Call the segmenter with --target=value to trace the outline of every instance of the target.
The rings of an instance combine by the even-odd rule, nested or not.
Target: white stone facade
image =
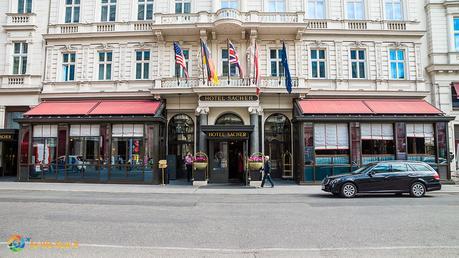
[[[457,170],[457,158],[458,150],[456,142],[458,139],[457,135],[459,128],[455,130],[459,124],[457,117],[459,114],[459,109],[453,106],[453,95],[454,90],[451,83],[459,82],[459,49],[455,44],[454,18],[459,19],[459,1],[455,0],[427,0],[425,6],[427,18],[428,59],[427,68],[428,78],[427,76],[428,83],[431,87],[431,93],[433,102],[439,108],[449,115],[457,118],[449,124],[449,129],[450,151],[455,154],[455,158],[452,163],[452,170]]]

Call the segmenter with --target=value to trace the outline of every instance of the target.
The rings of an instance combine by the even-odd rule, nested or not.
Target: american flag
[[[258,48],[256,43],[255,41],[254,48],[254,71],[254,83],[256,86],[256,95],[259,95],[261,90],[258,84],[259,84],[259,59]]]
[[[177,42],[174,42],[174,47],[176,64],[179,64],[182,68],[184,72],[187,79],[189,78],[186,64],[185,59],[182,48],[180,46]]]
[[[229,58],[230,65],[231,64],[235,64],[237,67],[239,71],[240,77],[243,78],[243,71],[240,64],[238,55],[234,46],[231,41],[228,40]]]

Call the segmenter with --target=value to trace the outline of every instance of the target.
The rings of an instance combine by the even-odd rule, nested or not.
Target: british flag
[[[237,67],[238,68],[240,77],[243,78],[243,72],[242,68],[240,64],[239,58],[235,48],[231,41],[228,40],[229,58],[230,65],[231,64],[235,64]]]
[[[175,42],[174,43],[174,47],[176,64],[179,64],[182,68],[187,79],[189,78],[186,64],[185,59],[182,48],[180,47],[179,43]]]

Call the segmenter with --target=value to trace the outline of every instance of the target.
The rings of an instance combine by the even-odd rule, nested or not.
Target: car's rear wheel
[[[416,182],[412,184],[410,190],[410,195],[413,197],[420,197],[424,196],[426,192],[426,188],[424,184],[420,182]]]
[[[355,184],[348,182],[350,183],[346,183],[341,187],[340,196],[346,198],[354,198],[357,193],[357,188]]]

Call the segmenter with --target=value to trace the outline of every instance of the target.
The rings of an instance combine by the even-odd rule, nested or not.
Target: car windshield
[[[368,172],[368,171],[376,165],[373,164],[367,164],[369,165],[365,165],[356,170],[351,173],[353,174],[360,174]]]

